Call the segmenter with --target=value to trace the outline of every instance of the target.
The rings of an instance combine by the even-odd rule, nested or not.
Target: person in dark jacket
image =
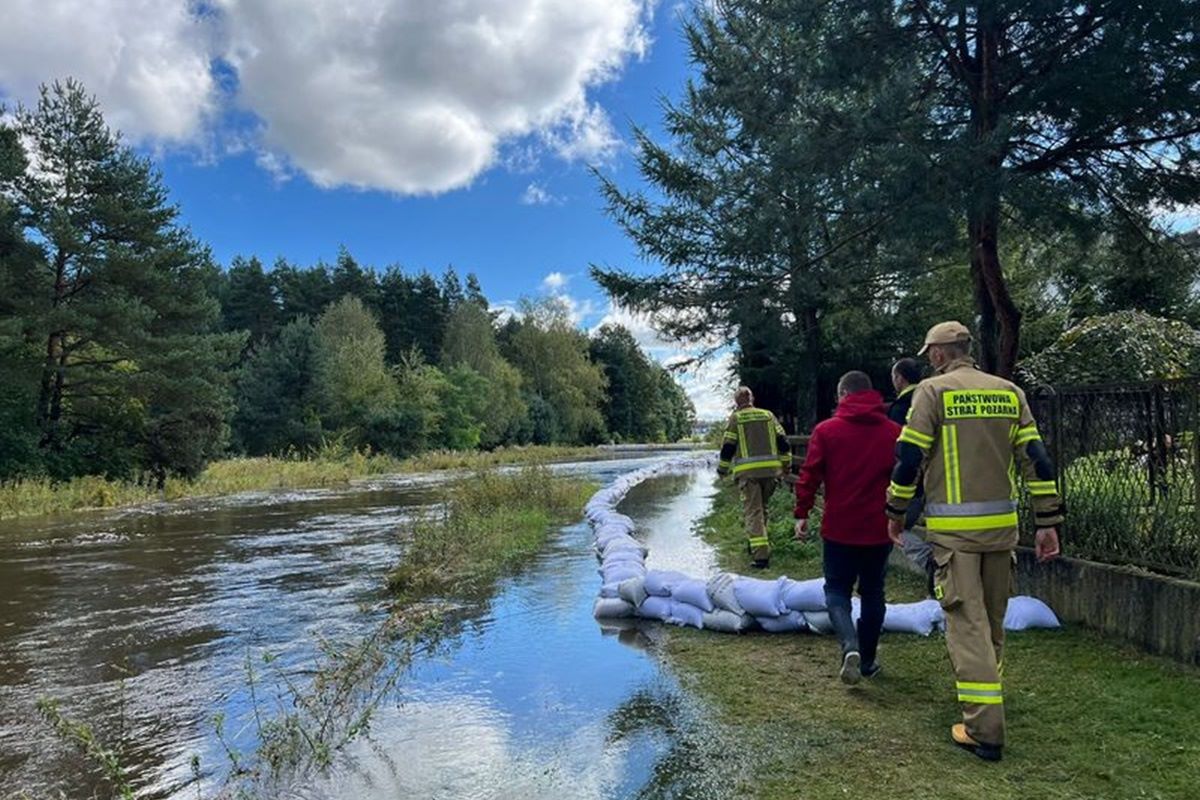
[[[932,546],[927,543],[923,537],[914,531],[920,522],[924,507],[924,488],[920,485],[906,512],[902,537],[902,548],[906,557],[926,572],[928,593],[933,597],[933,569]],[[892,382],[897,394],[888,411],[888,418],[902,426],[907,422],[915,390],[922,379],[921,365],[916,359],[905,357],[894,363],[891,373]]]
[[[899,360],[892,366],[891,377],[893,386],[897,394],[895,400],[891,403],[887,414],[890,419],[900,425],[904,425],[911,407],[914,391],[921,380],[922,370],[919,362],[913,358],[906,357]]]
[[[812,432],[805,461],[795,487],[796,539],[807,536],[807,522],[818,490],[824,484],[825,498],[821,526],[824,551],[825,594],[831,620],[842,648],[840,678],[849,685],[878,674],[877,647],[886,608],[884,590],[887,565],[892,545],[887,533],[887,521],[880,498],[887,495],[900,426],[886,417],[882,396],[873,389],[869,376],[856,370],[843,375],[838,384],[839,405],[834,417],[817,425]],[[852,619],[851,597],[856,583],[863,607],[857,629]]]

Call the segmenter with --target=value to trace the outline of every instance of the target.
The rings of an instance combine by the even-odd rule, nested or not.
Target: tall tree
[[[226,275],[220,300],[225,331],[248,331],[248,346],[253,347],[273,337],[278,331],[280,313],[271,277],[264,270],[260,261],[253,257],[248,260],[238,257],[233,258]]]
[[[311,451],[320,445],[323,433],[320,411],[321,400],[317,380],[317,341],[313,325],[304,317],[287,324],[276,338],[251,354],[239,373],[236,412],[233,423],[235,444],[249,455],[279,454],[293,449],[302,453]]]
[[[13,125],[34,167],[0,183],[0,194],[11,198],[20,225],[43,245],[44,257],[21,294],[27,336],[37,341],[42,355],[35,414],[41,447],[53,472],[64,475],[112,462],[114,441],[133,449],[126,467],[147,466],[163,479],[168,471],[194,472],[222,446],[228,409],[228,373],[245,336],[213,334],[220,309],[204,290],[210,270],[208,255],[176,222],[179,211],[170,204],[159,174],[106,126],[97,102],[75,81],[44,86],[36,109],[18,109]],[[101,434],[111,440],[98,447]]]

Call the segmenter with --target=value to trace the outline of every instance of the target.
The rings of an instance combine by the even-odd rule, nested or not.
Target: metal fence
[[[1140,566],[1161,573],[1200,578],[1200,506],[1197,502],[1197,487],[1200,483],[1200,378],[1166,382],[1033,390],[1028,394],[1044,438],[1056,462],[1067,510],[1064,545],[1072,555],[1113,563]],[[1026,524],[1024,534],[1030,538],[1032,525]]]

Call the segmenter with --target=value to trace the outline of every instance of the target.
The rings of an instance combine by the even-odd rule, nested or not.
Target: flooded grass
[[[667,657],[679,668],[686,684],[711,703],[753,760],[739,797],[829,799],[873,795],[900,800],[935,797],[941,800],[991,798],[1191,798],[1200,784],[1200,672],[1102,639],[1089,631],[1071,630],[1012,633],[1005,665],[1010,743],[1001,764],[987,765],[949,744],[948,727],[959,719],[944,638],[885,634],[880,654],[885,673],[879,680],[849,689],[836,679],[836,645],[830,637],[771,635],[728,636],[688,630],[671,630],[666,646]],[[790,498],[785,495],[772,503],[773,572],[803,578],[820,575],[819,545],[790,542]],[[718,548],[723,568],[745,572],[745,548],[735,493],[726,487],[700,532]],[[889,600],[909,601],[922,594],[921,580],[897,571],[889,579]]]
[[[389,586],[399,603],[432,597],[456,597],[492,580],[508,568],[533,554],[546,540],[553,524],[575,517],[597,486],[585,480],[554,476],[545,466],[530,466],[514,472],[481,471],[447,489],[434,516],[415,522],[403,532],[405,547],[401,563],[389,574]]]
[[[347,450],[331,445],[313,454],[254,458],[232,458],[211,463],[194,481],[169,477],[161,493],[149,475],[135,480],[114,480],[98,476],[86,476],[58,482],[45,478],[26,478],[0,484],[0,519],[132,506],[156,501],[227,495],[244,492],[343,486],[358,478],[451,470],[482,469],[495,466],[608,457],[612,455],[592,447],[540,446],[498,448],[493,451],[433,451],[406,459]]]

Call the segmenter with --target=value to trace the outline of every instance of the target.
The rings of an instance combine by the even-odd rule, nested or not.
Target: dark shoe
[[[998,745],[990,745],[978,742],[967,731],[964,724],[958,723],[951,727],[952,738],[955,744],[973,753],[982,760],[993,762],[999,762],[1002,757],[1002,747]]]
[[[858,683],[862,677],[861,668],[861,657],[859,652],[854,649],[845,653],[839,675],[843,683],[850,685],[854,685]]]
[[[762,570],[769,567],[770,563],[769,559],[764,560],[760,559],[761,560],[754,560],[751,565],[754,569]]]
[[[868,679],[872,679],[880,675],[882,671],[882,667],[877,663],[874,663],[862,666],[860,670],[862,677]]]

